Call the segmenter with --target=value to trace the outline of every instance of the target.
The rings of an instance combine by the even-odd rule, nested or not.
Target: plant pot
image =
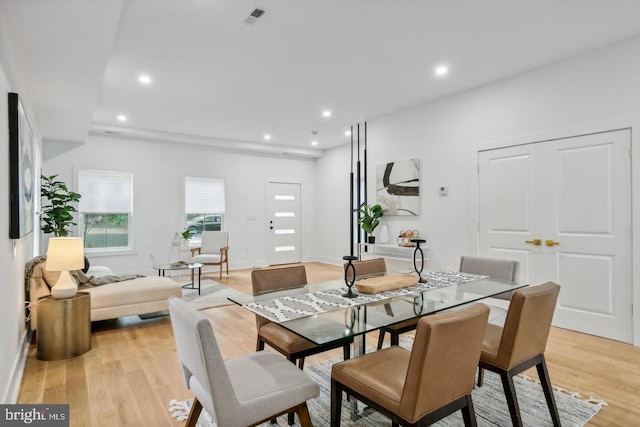
[[[375,236],[368,236],[368,243],[371,244],[375,244]]]

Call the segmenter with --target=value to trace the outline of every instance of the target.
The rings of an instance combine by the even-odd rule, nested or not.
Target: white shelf
[[[362,260],[363,255],[376,256],[388,259],[413,262],[413,255],[415,250],[415,246],[413,247],[400,246],[396,244],[381,244],[359,243],[357,254],[359,260]],[[429,258],[429,248],[425,244],[421,244],[421,248],[424,254],[425,268],[428,268]]]

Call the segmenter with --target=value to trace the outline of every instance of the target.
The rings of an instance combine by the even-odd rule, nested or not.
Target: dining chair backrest
[[[497,258],[465,256],[460,257],[460,266],[459,271],[462,272],[481,275],[486,275],[496,279],[513,282],[517,280],[518,276],[519,262],[514,260],[509,260]]]
[[[560,286],[552,282],[548,282],[544,284],[519,289],[513,292],[503,329],[495,365],[507,370],[514,366],[539,354],[544,353],[560,289]]]
[[[464,308],[421,318],[418,322],[406,376],[405,385],[400,403],[400,415],[407,420],[416,420],[429,413],[466,394],[470,394],[474,384],[475,372],[478,364],[490,308],[480,302]]]
[[[291,289],[305,286],[307,282],[306,270],[304,265],[289,266],[273,268],[255,269],[251,272],[251,278],[253,294],[256,295],[280,290]],[[270,321],[260,316],[256,316],[258,328]]]
[[[210,322],[199,312],[177,297],[171,297],[168,302],[169,310],[179,359],[182,365],[187,387],[192,388],[192,375],[210,398],[208,399],[198,396],[207,412],[219,421],[229,413],[233,413],[233,409],[238,407],[238,402],[227,370]]]
[[[200,253],[205,254],[216,254],[220,253],[220,249],[228,246],[228,232],[220,231],[203,231],[202,234],[201,245],[201,249]]]
[[[355,269],[356,278],[359,278],[363,276],[380,275],[386,273],[386,266],[384,258],[375,258],[369,260],[353,261],[352,263]],[[347,279],[350,280],[351,278],[351,271],[347,269]],[[342,268],[346,269],[348,265],[346,262]]]
[[[462,272],[481,275],[486,275],[496,279],[514,282],[518,279],[519,262],[514,260],[509,260],[497,258],[466,256],[462,256],[460,260],[460,266],[459,271]],[[506,300],[510,300],[512,292],[506,292],[506,293],[495,295],[494,298]]]

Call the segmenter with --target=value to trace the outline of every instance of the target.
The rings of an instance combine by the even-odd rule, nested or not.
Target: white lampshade
[[[59,299],[73,297],[77,292],[77,285],[70,275],[68,271],[82,269],[84,266],[84,258],[83,239],[75,237],[57,237],[49,239],[47,255],[46,269],[50,271],[60,271],[61,273],[57,283],[52,287],[51,292],[53,297]]]

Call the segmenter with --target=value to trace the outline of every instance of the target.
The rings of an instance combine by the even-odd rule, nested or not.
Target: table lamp
[[[77,284],[68,271],[82,269],[84,265],[83,239],[75,237],[56,237],[49,240],[48,247],[46,265],[46,269],[50,271],[59,271],[60,275],[58,280],[51,290],[52,297],[58,299],[70,298],[76,295],[77,291]]]

